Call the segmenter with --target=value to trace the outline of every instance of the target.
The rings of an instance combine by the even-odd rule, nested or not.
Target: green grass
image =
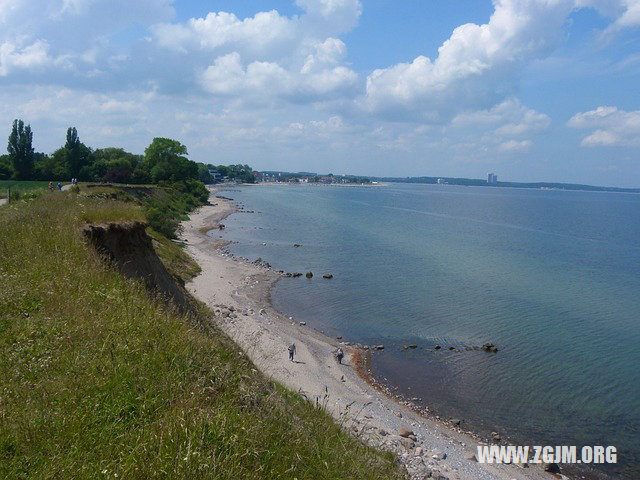
[[[154,248],[163,261],[165,266],[169,273],[175,277],[179,278],[182,282],[186,283],[198,275],[201,271],[200,267],[184,250],[183,246],[172,241],[150,228],[146,232],[152,237]]]
[[[18,192],[21,194],[29,191],[36,190],[46,190],[48,187],[49,181],[26,181],[4,180],[0,180],[0,198],[7,198],[7,190],[10,188],[12,192]]]
[[[392,456],[369,449],[341,430],[324,411],[262,376],[230,340],[214,328],[195,327],[207,322],[185,318],[151,300],[139,282],[126,279],[104,262],[82,238],[83,222],[142,218],[141,209],[133,203],[87,198],[80,195],[47,193],[37,198],[0,208],[0,428],[0,478],[146,479],[157,478],[207,479],[271,479],[402,478]],[[188,263],[179,247],[154,233],[154,242],[172,270]]]

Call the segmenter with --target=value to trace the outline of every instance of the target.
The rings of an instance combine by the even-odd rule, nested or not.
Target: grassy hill
[[[18,194],[22,194],[29,191],[36,190],[44,190],[48,188],[49,182],[45,181],[24,181],[4,180],[0,180],[0,198],[7,198],[7,194],[9,189],[11,190],[12,194],[17,192]]]
[[[125,278],[85,241],[82,229],[87,222],[97,223],[144,220],[143,210],[136,203],[57,192],[45,192],[39,197],[0,208],[0,458],[0,478],[100,478],[139,479],[160,478],[273,479],[402,478],[392,455],[371,450],[341,430],[324,411],[262,376],[232,341],[208,324],[208,312],[200,305],[196,316],[187,316],[151,298],[140,281]],[[196,274],[198,269],[180,247],[154,232],[156,250],[170,271]]]

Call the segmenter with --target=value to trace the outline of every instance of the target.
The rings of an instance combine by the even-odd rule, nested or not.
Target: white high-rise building
[[[493,173],[489,173],[487,177],[487,183],[490,184],[497,184],[498,179],[497,175]]]

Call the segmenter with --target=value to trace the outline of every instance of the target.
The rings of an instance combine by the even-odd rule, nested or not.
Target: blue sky
[[[410,175],[481,177],[493,171],[504,181],[557,181],[640,187],[640,0],[458,0],[454,2],[419,0],[242,0],[41,0],[0,0],[0,122],[8,133],[14,117],[32,124],[36,149],[49,153],[63,143],[66,127],[75,125],[83,142],[92,147],[118,146],[141,153],[155,135],[176,138],[186,144],[193,160],[214,163],[248,163],[259,169],[403,176]]]

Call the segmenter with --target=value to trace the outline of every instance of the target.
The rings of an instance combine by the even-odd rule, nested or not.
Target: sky
[[[382,176],[435,176],[485,178],[489,171],[506,181],[552,181],[640,188],[640,0],[135,0],[0,0],[0,136],[3,124],[8,138],[13,119],[19,118],[32,125],[35,150],[49,153],[64,144],[66,128],[75,126],[83,143],[93,148],[116,146],[141,154],[154,137],[170,137],[186,144],[191,160],[217,164],[246,163],[257,169]]]

